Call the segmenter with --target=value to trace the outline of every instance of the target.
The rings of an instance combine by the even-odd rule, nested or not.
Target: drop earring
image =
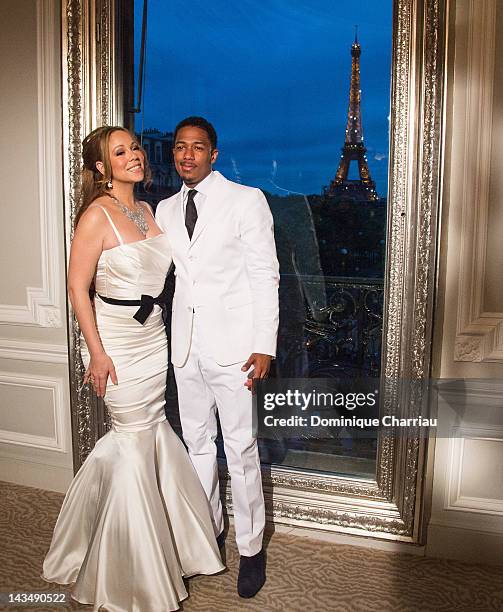
[[[107,189],[111,190],[113,188],[113,184],[111,179],[107,181],[106,185]]]

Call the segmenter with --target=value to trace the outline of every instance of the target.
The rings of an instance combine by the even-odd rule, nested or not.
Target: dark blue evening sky
[[[179,120],[189,115],[203,115],[213,123],[219,136],[219,158],[215,167],[230,179],[257,186],[274,193],[296,192],[308,194],[319,193],[335,174],[344,141],[351,63],[350,48],[354,38],[354,25],[358,23],[361,48],[361,73],[363,127],[370,170],[380,196],[387,193],[387,179],[391,52],[392,0],[222,0],[182,2],[178,0],[149,0],[146,78],[144,116],[137,116],[136,129],[156,127],[162,131],[171,131]],[[135,0],[136,22],[135,43],[138,52],[143,1]]]

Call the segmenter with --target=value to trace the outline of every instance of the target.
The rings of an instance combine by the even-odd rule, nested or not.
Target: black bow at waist
[[[163,312],[163,319],[165,319],[168,293],[166,285],[160,295],[155,298],[149,295],[142,294],[140,300],[123,300],[106,297],[98,294],[99,298],[108,304],[126,306],[139,306],[139,308],[133,316],[133,318],[143,325],[152,311],[156,304],[162,308]]]

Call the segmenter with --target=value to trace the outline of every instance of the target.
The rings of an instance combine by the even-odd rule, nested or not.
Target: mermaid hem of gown
[[[160,423],[133,433],[111,431],[99,440],[74,479],[66,496],[55,529],[52,543],[43,565],[43,580],[60,584],[75,584],[71,596],[81,603],[103,606],[111,612],[154,612],[180,609],[178,603],[188,596],[182,578],[199,574],[208,575],[218,573],[224,569],[213,532],[206,497],[184,447],[165,419]]]
[[[77,599],[77,597],[72,593],[70,593],[71,600],[84,605],[93,606],[93,610],[97,610],[101,612],[105,610],[108,612],[114,612],[116,609],[122,611],[122,609],[114,607],[110,602],[104,601],[103,602],[89,601],[82,598]],[[63,583],[48,579],[42,574],[40,578],[48,583],[57,584],[61,586],[71,586],[75,583]],[[167,612],[175,612],[180,609],[180,604],[173,608],[164,606],[158,609]],[[178,604],[181,603],[189,597],[188,593],[185,590],[185,594],[178,594]]]

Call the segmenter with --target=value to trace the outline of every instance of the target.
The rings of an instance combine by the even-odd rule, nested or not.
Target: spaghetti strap
[[[99,208],[103,211],[107,218],[109,222],[120,245],[124,244],[123,240],[115,225],[112,220],[110,215],[105,208],[100,205],[96,204],[94,205]]]

